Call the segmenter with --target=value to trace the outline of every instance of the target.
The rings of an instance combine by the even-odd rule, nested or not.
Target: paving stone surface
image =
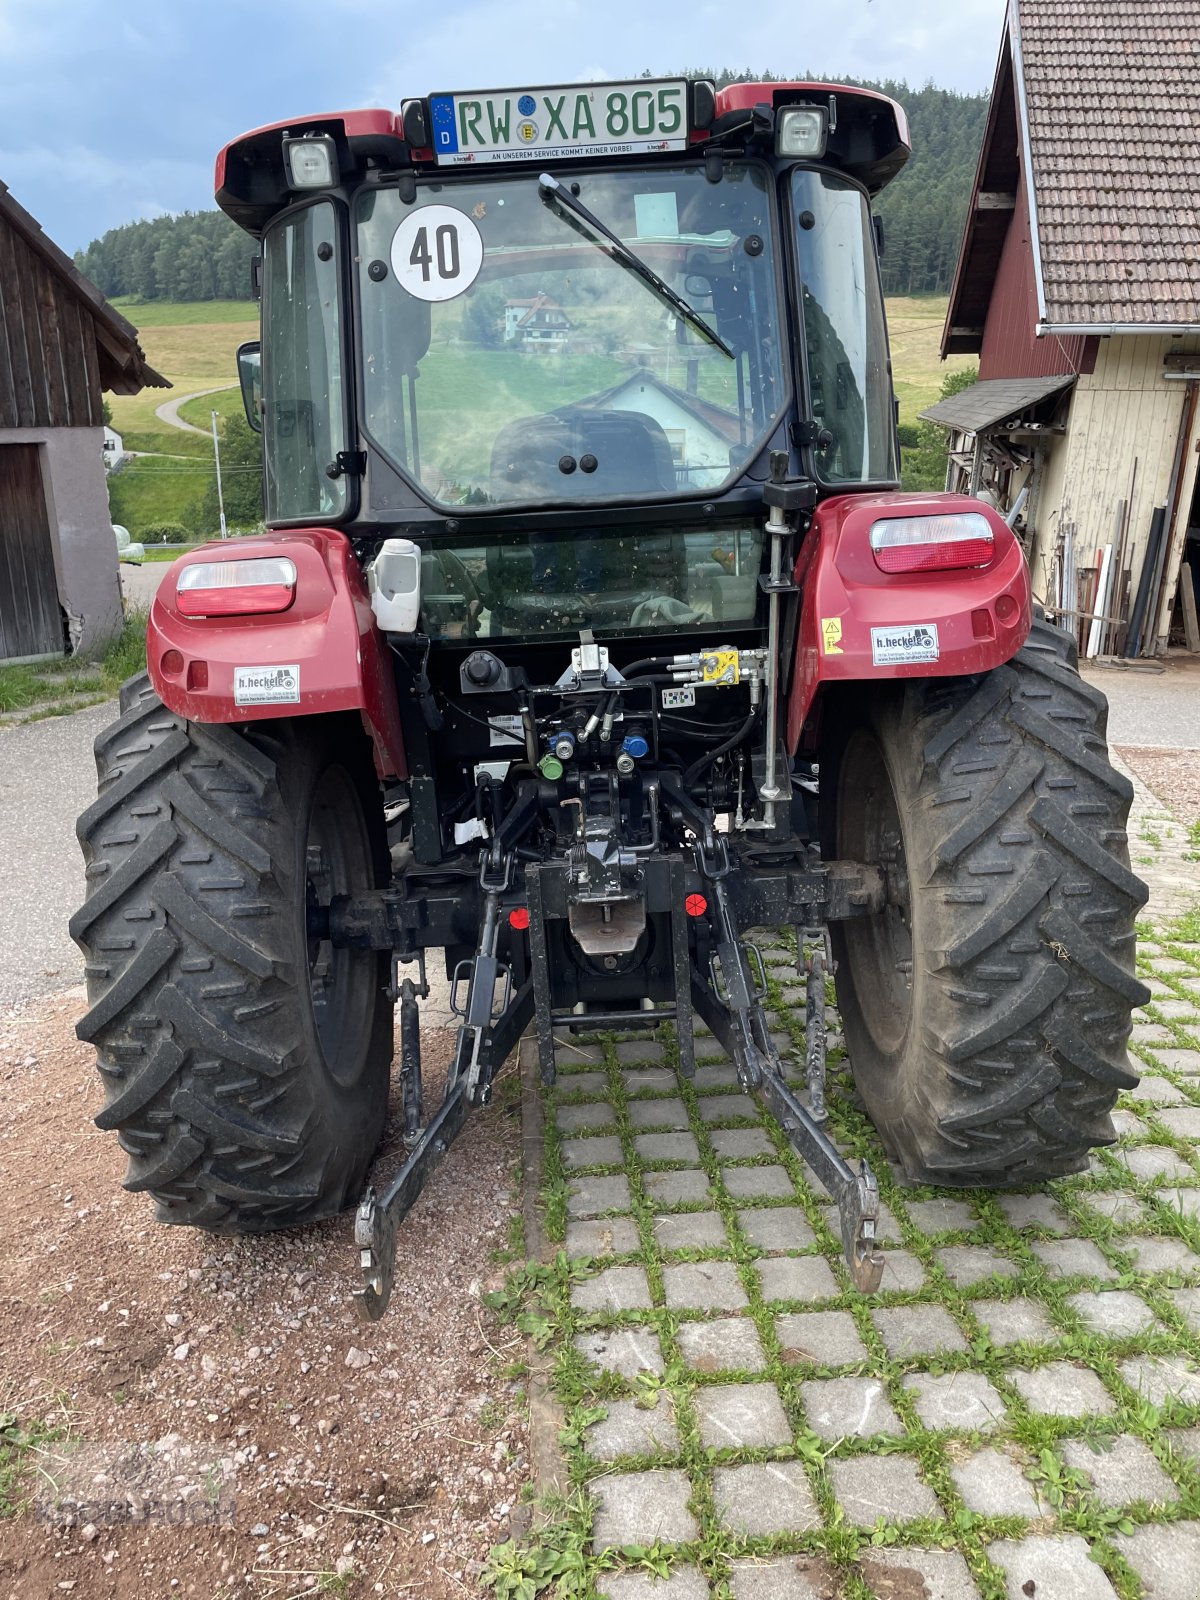
[[[639,1236],[637,1227],[631,1216],[572,1221],[567,1226],[565,1244],[568,1255],[573,1257],[615,1255],[636,1251],[639,1247]]]
[[[593,1137],[571,1138],[561,1141],[560,1150],[564,1165],[570,1171],[583,1167],[604,1166],[619,1166],[623,1164],[624,1154],[620,1138],[615,1135],[602,1135]]]
[[[784,1314],[776,1319],[776,1327],[782,1359],[789,1364],[808,1364],[826,1367],[846,1366],[868,1360],[868,1351],[859,1334],[853,1316],[846,1310]]]
[[[847,1438],[868,1438],[878,1435],[901,1436],[904,1430],[888,1396],[885,1385],[878,1378],[858,1377],[807,1380],[801,1384],[800,1391],[809,1426],[822,1440],[837,1442]]]
[[[880,1600],[900,1600],[910,1595],[916,1600],[978,1600],[979,1591],[963,1556],[957,1551],[929,1550],[907,1546],[893,1549],[872,1549],[859,1559],[862,1575],[873,1596]]]
[[[838,1293],[838,1284],[833,1272],[825,1258],[820,1256],[780,1256],[760,1259],[755,1265],[764,1301],[807,1301],[827,1298]]]
[[[608,1331],[584,1333],[575,1336],[575,1347],[583,1357],[606,1371],[613,1372],[627,1379],[634,1379],[644,1372],[662,1376],[664,1365],[657,1334],[653,1330],[623,1326]]]
[[[1093,1495],[1102,1506],[1113,1508],[1122,1508],[1140,1500],[1166,1505],[1179,1499],[1178,1490],[1153,1453],[1141,1440],[1129,1435],[1119,1435],[1113,1438],[1071,1439],[1062,1442],[1061,1452],[1068,1467],[1086,1474],[1090,1482]]]
[[[1067,1302],[1090,1330],[1115,1338],[1122,1338],[1141,1333],[1153,1327],[1156,1322],[1154,1313],[1144,1300],[1131,1291],[1111,1290],[1098,1294],[1091,1290],[1067,1296]]]
[[[601,1460],[611,1461],[623,1456],[650,1454],[657,1452],[677,1453],[679,1438],[669,1401],[660,1393],[654,1406],[649,1407],[630,1400],[612,1400],[607,1403],[607,1417],[591,1425],[586,1432],[586,1447],[589,1454]]]
[[[655,1574],[630,1570],[618,1573],[603,1573],[597,1579],[597,1594],[604,1600],[709,1600],[710,1592],[706,1579],[697,1567],[675,1565],[666,1579],[661,1579]]]
[[[1058,1338],[1058,1332],[1048,1311],[1040,1302],[1021,1296],[1005,1300],[979,1299],[972,1302],[973,1313],[986,1330],[992,1343],[1000,1347],[1005,1347],[1020,1343],[1048,1343]]]
[[[770,1252],[793,1252],[807,1249],[816,1243],[816,1236],[803,1210],[795,1205],[740,1210],[737,1214],[739,1226],[749,1243],[760,1249]]]
[[[1049,1536],[1033,1535],[1017,1541],[999,1541],[988,1546],[989,1557],[1006,1572],[1008,1600],[1023,1600],[1032,1595],[1050,1600],[1117,1600],[1116,1591],[1099,1565],[1092,1561],[1086,1541],[1078,1534]]]
[[[649,1308],[651,1304],[650,1292],[644,1268],[630,1265],[603,1269],[591,1278],[573,1285],[571,1291],[571,1302],[578,1311],[608,1311],[613,1312]]]
[[[667,1307],[707,1311],[716,1310],[739,1310],[750,1303],[733,1262],[705,1261],[665,1266],[662,1272]]]
[[[1032,1484],[1016,1461],[997,1448],[986,1448],[952,1464],[950,1471],[959,1493],[968,1509],[981,1515],[1037,1517],[1042,1509]]]
[[[1064,1361],[1056,1361],[1032,1370],[1014,1369],[1007,1375],[1031,1411],[1039,1414],[1079,1417],[1091,1414],[1106,1415],[1115,1410],[1115,1403],[1100,1379],[1094,1372]]]
[[[1140,1527],[1131,1535],[1116,1534],[1113,1542],[1144,1584],[1145,1600],[1195,1600],[1200,1584],[1200,1522],[1188,1520],[1156,1526],[1152,1524]]]
[[[655,1239],[661,1250],[668,1251],[691,1249],[721,1249],[729,1244],[724,1222],[720,1214],[714,1211],[681,1213],[656,1217],[654,1225]]]
[[[863,1455],[844,1460],[829,1461],[829,1472],[836,1497],[845,1510],[847,1520],[859,1527],[872,1527],[878,1518],[900,1523],[926,1517],[940,1518],[943,1514],[935,1493],[922,1479],[915,1459],[902,1455]]]
[[[698,1537],[699,1526],[688,1505],[692,1487],[686,1473],[671,1468],[648,1471],[605,1475],[594,1480],[591,1487],[596,1503],[592,1533],[593,1548],[598,1551],[615,1546],[656,1542],[686,1542]]]
[[[664,1066],[663,1039],[589,1040],[559,1050],[571,1067],[547,1095],[548,1131],[566,1175],[566,1226],[551,1243],[593,1263],[569,1284],[570,1340],[584,1389],[567,1447],[575,1476],[595,1497],[591,1590],[605,1600],[711,1600],[722,1573],[730,1600],[999,1600],[1168,1600],[1200,1600],[1200,1520],[1186,1513],[1200,1451],[1200,1054],[1162,1020],[1200,1018],[1200,947],[1171,946],[1180,954],[1153,956],[1154,1005],[1137,1026],[1154,1043],[1143,1083],[1116,1105],[1117,1144],[1077,1175],[1012,1193],[905,1188],[861,1116],[842,1064],[832,1063],[829,1130],[844,1153],[867,1152],[880,1178],[884,1278],[878,1297],[852,1291],[839,1246],[839,1218],[819,1182],[776,1156],[775,1131],[709,1036],[699,1035],[699,1069],[690,1084]],[[1037,1478],[1025,1411],[1036,1418],[1082,1491],[1124,1564],[1116,1589],[1079,1530],[1071,1504],[1055,1506]],[[664,1581],[640,1569],[605,1571],[598,1553],[612,1544],[646,1544],[686,1545]],[[971,1576],[980,1527],[951,1514],[963,1509],[1011,1531],[1005,1539],[983,1524],[994,1577]],[[853,1528],[886,1528],[849,1560],[831,1509]],[[803,1028],[803,995],[788,972],[778,1022]],[[773,973],[795,963],[769,932],[760,940]],[[1097,1341],[1093,1364],[1078,1356],[1080,1329]],[[709,1578],[697,1563],[693,1539],[715,1557]],[[817,1472],[834,1496],[828,1507],[814,1493]],[[788,1040],[790,1082],[803,1065]],[[1193,880],[1200,896],[1200,864],[1180,863]]]
[[[622,1175],[612,1176],[590,1176],[574,1180],[569,1184],[568,1213],[574,1217],[592,1217],[608,1212],[628,1211],[630,1207],[630,1195],[628,1179]]]
[[[911,1375],[904,1380],[904,1387],[912,1397],[915,1410],[926,1428],[937,1431],[989,1433],[1001,1426],[1007,1414],[1003,1399],[989,1379],[979,1373],[959,1372],[945,1375],[923,1374]]]
[[[840,1583],[835,1569],[822,1557],[787,1555],[773,1559],[749,1558],[735,1559],[730,1562],[730,1587],[734,1600],[826,1600],[837,1593]]]
[[[915,1355],[964,1351],[968,1349],[968,1341],[955,1320],[944,1307],[933,1304],[874,1309],[872,1319],[890,1355],[899,1360]]]
[[[711,1450],[740,1449],[787,1445],[792,1442],[792,1432],[775,1385],[764,1382],[707,1385],[696,1391],[693,1400],[703,1444]]]
[[[681,1324],[675,1338],[686,1363],[696,1371],[710,1373],[724,1371],[764,1371],[766,1360],[755,1324],[748,1318],[727,1317]]]
[[[821,1525],[815,1497],[802,1465],[794,1461],[774,1461],[713,1469],[713,1495],[719,1523],[733,1532],[751,1536],[805,1531]]]
[[[722,1180],[727,1191],[734,1200],[795,1198],[795,1191],[785,1167],[776,1165],[751,1167],[736,1167],[726,1166],[721,1169]]]

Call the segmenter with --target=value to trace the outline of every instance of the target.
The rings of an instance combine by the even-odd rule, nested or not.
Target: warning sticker
[[[939,658],[939,645],[937,624],[928,623],[871,629],[873,663],[877,666],[887,666],[937,662]]]
[[[523,721],[519,714],[500,714],[489,716],[488,721],[491,728],[490,743],[492,747],[503,746],[515,744],[524,747]]]
[[[823,645],[823,653],[827,655],[842,654],[842,620],[838,618],[823,618],[821,622],[821,629]]]
[[[292,704],[300,701],[300,668],[298,664],[276,666],[240,667],[234,668],[234,699],[237,706],[248,706],[283,703]]]
[[[700,658],[704,682],[717,685],[736,685],[740,680],[739,652],[735,649],[731,650],[717,650],[702,652]]]

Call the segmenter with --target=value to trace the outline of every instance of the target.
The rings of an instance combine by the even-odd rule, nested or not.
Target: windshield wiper
[[[550,174],[544,173],[539,176],[539,193],[544,203],[561,207],[566,221],[587,237],[589,232],[596,236],[592,240],[616,262],[642,280],[660,300],[707,342],[719,349],[730,359],[736,359],[734,350],[718,333],[615,233],[602,222],[566,187]]]

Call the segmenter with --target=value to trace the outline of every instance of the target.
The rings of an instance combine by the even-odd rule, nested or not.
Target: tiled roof
[[[1200,324],[1200,0],[1016,0],[1048,324]]]

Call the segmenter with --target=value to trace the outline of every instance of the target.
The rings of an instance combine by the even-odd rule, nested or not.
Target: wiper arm
[[[564,219],[587,237],[589,233],[610,258],[642,280],[660,300],[707,342],[719,349],[730,359],[736,359],[734,350],[717,332],[614,232],[603,223],[566,187],[550,174],[544,173],[539,176],[539,193],[544,203],[560,207],[565,214]]]

